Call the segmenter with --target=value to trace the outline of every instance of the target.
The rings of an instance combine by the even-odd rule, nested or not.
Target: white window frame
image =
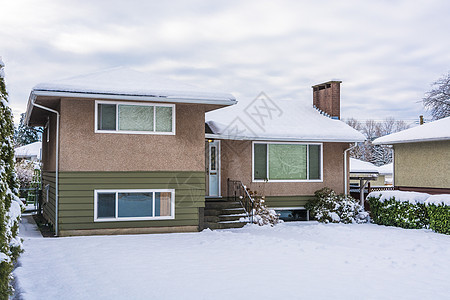
[[[311,183],[316,182],[323,182],[323,143],[315,143],[293,142],[273,142],[257,141],[253,141],[252,144],[252,182],[307,182]],[[288,180],[284,179],[269,179],[269,152],[267,146],[267,163],[266,168],[267,180],[255,179],[254,176],[254,145],[257,144],[267,144],[265,145],[273,144],[296,145],[320,145],[320,179],[292,179]],[[306,147],[307,155],[306,163],[307,165],[307,178],[309,178],[309,147]]]
[[[176,104],[156,103],[130,102],[118,101],[111,101],[95,100],[95,116],[94,133],[103,133],[126,134],[142,134],[165,135],[175,135],[176,130],[175,129],[176,121],[175,123],[176,113]],[[119,130],[119,113],[118,109],[119,105],[127,105],[146,106],[150,106],[154,107],[153,114],[153,131],[137,131],[123,130]],[[107,104],[116,105],[116,130],[98,130],[98,108],[99,104]],[[163,107],[172,107],[172,132],[156,132],[156,106]]]
[[[99,189],[94,191],[94,222],[129,221],[155,220],[166,220],[175,219],[175,189],[118,189],[120,190],[114,189],[115,190],[107,189]],[[118,217],[118,193],[153,193],[153,202],[152,204],[153,210],[152,214],[155,215],[155,192],[171,192],[171,216],[163,216],[141,217]],[[115,218],[97,218],[98,206],[98,193],[115,193]]]

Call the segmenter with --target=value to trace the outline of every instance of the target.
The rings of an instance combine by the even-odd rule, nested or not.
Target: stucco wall
[[[49,127],[45,128],[42,136],[42,163],[44,171],[56,171],[56,126],[57,128],[56,115],[53,113],[48,113],[49,121]],[[46,141],[48,136],[48,142]]]
[[[394,145],[394,186],[418,187],[437,188],[450,188],[450,141],[439,141],[435,142],[427,142],[403,144]]]
[[[79,99],[61,99],[60,152],[60,171],[204,171],[204,117],[205,107],[201,105],[176,104],[176,135],[94,133],[95,119],[95,101]]]
[[[222,194],[226,196],[227,190],[227,178],[235,180],[240,180],[252,190],[266,196],[312,195],[315,191],[324,187],[330,187],[338,193],[344,193],[344,161],[343,156],[344,150],[349,147],[347,143],[323,143],[323,182],[269,182],[265,183],[257,182],[252,182],[252,141],[239,141],[221,140],[221,182]]]

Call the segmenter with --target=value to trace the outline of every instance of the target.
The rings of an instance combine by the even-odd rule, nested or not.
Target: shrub
[[[315,192],[315,199],[308,202],[305,207],[306,209],[310,210],[310,215],[320,222],[329,223],[366,223],[368,215],[357,201],[353,198],[344,194],[338,195],[332,190],[326,187]]]
[[[260,225],[260,226],[269,225],[273,226],[277,224],[282,222],[283,221],[279,220],[279,216],[275,211],[275,210],[267,208],[265,204],[264,196],[259,197],[258,196],[254,197],[253,196],[254,201],[253,216],[253,223]]]
[[[404,202],[396,200],[395,196],[385,200],[381,200],[381,195],[377,197],[371,196],[369,194],[368,200],[370,207],[371,217],[374,223],[381,225],[394,226],[411,229],[427,228],[429,223],[427,211],[425,204],[421,203],[414,203]]]
[[[430,223],[430,228],[436,232],[446,234],[450,234],[450,195],[432,195],[425,201],[425,205],[426,205]]]

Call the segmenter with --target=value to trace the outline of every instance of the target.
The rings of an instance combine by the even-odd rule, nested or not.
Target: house
[[[74,235],[167,232],[183,232],[200,230],[212,220],[221,219],[224,209],[236,213],[226,216],[224,223],[241,225],[239,221],[242,209],[240,204],[229,201],[231,194],[229,189],[231,180],[267,196],[267,205],[282,210],[300,210],[317,189],[327,186],[341,192],[348,191],[348,159],[346,155],[351,143],[363,141],[365,137],[339,120],[340,105],[339,82],[334,81],[314,86],[314,106],[296,101],[273,101],[263,93],[249,105],[238,103],[232,94],[208,91],[188,85],[159,79],[128,69],[113,69],[96,73],[38,85],[31,91],[27,111],[27,123],[31,126],[44,126],[42,155],[44,216],[53,226],[58,236]]]
[[[392,145],[394,152],[394,177],[393,184],[396,189],[404,191],[411,191],[424,192],[432,194],[450,193],[450,117],[442,119],[385,136],[379,138],[373,141],[373,144],[382,145]]]
[[[211,197],[230,195],[227,179],[238,180],[244,183],[246,188],[265,196],[265,203],[283,215],[296,216],[300,219],[308,219],[308,214],[304,207],[307,201],[313,198],[314,192],[324,187],[332,188],[338,193],[348,193],[348,161],[347,152],[354,143],[366,140],[363,135],[340,120],[340,81],[332,81],[313,86],[313,104],[296,100],[272,100],[264,92],[252,101],[241,101],[236,105],[206,113],[207,132],[210,166],[206,169],[207,179],[207,189]]]
[[[62,236],[71,235],[135,233],[198,231],[200,212],[205,204],[205,162],[204,158],[205,130],[204,120],[206,112],[237,103],[234,96],[227,93],[211,92],[188,85],[150,77],[140,72],[122,68],[118,68],[38,85],[32,89],[29,99],[26,117],[27,125],[44,127],[42,148],[43,212],[45,218],[53,225],[56,235]]]
[[[34,161],[40,161],[41,159],[41,154],[42,142],[38,141],[30,144],[15,148],[15,155],[16,159],[22,159]]]
[[[393,182],[393,163],[389,163],[378,167],[379,177],[375,183],[374,184],[378,186],[382,186],[383,185],[388,186],[392,186]]]

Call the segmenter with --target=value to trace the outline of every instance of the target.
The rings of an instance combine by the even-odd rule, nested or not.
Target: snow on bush
[[[12,120],[12,114],[7,101],[7,95],[3,75],[0,71],[0,167],[0,299],[7,299],[13,290],[11,284],[13,265],[22,251],[21,241],[18,237],[18,225],[20,220],[21,210],[20,201],[18,197],[18,187],[17,180],[14,168],[14,159],[13,136],[14,128]],[[0,58],[0,70],[1,72],[4,66]]]
[[[430,228],[438,233],[450,234],[450,195],[430,195],[425,193],[396,191],[383,191],[381,192],[373,192],[369,194],[367,198],[370,204],[372,218],[375,223],[382,225],[395,226],[405,228]]]
[[[328,188],[324,188],[315,192],[315,199],[307,203],[306,208],[310,210],[310,215],[320,222],[329,223],[366,223],[368,219],[368,215],[357,201],[351,197],[342,194],[338,195],[332,190]]]
[[[267,207],[264,202],[265,202],[265,198],[266,197],[263,196],[259,197],[254,197],[253,219],[253,223],[260,225],[260,226],[269,225],[273,226],[277,224],[282,222],[283,221],[279,220],[279,216],[275,211],[275,210],[267,208]]]

